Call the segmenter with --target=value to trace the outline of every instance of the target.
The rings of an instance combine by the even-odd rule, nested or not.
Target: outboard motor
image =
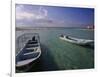
[[[64,35],[62,34],[59,36],[64,37]]]
[[[69,38],[69,36],[66,36],[66,38]]]
[[[32,41],[35,41],[36,40],[34,35],[32,38]]]

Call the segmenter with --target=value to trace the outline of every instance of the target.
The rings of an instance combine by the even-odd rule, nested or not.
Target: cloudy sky
[[[72,27],[81,26],[94,25],[94,10],[93,8],[89,9],[91,8],[79,8],[63,7],[47,6],[34,5],[22,4],[16,4],[16,26],[19,27],[25,26],[26,27]]]

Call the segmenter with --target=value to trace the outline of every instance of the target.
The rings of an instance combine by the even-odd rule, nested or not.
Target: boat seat
[[[36,47],[30,47],[26,48],[26,50],[36,50],[38,48]]]
[[[35,53],[38,53],[36,52],[28,52],[22,55],[27,55]]]
[[[34,52],[34,49],[25,49],[26,52]],[[24,53],[25,53],[25,52],[24,51]]]
[[[27,44],[35,44],[39,42],[36,40],[35,41],[29,40]]]
[[[40,46],[37,44],[35,44],[31,46],[30,45],[26,45],[25,49],[26,48],[36,47]]]
[[[38,48],[38,44],[28,44],[24,47],[28,48],[29,47],[36,47],[37,46]]]

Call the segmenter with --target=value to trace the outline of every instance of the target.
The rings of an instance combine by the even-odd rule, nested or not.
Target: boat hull
[[[41,49],[40,44],[39,35],[35,35],[33,39],[32,37],[32,40],[28,40],[25,45],[22,49],[23,50],[19,50],[21,51],[16,55],[16,70],[22,70],[26,71],[31,68],[31,65],[34,65],[38,60],[41,55]],[[35,40],[35,38],[36,38],[36,39]]]
[[[60,39],[71,43],[84,46],[88,46],[93,44],[95,42],[92,40],[80,39],[71,37],[69,37],[73,39],[70,39],[66,38],[66,36],[63,37],[59,37]]]
[[[40,60],[40,56],[36,61],[33,61],[27,64],[22,66],[16,67],[16,72],[22,72],[20,71],[24,72],[22,71],[26,72],[31,70],[33,66],[34,67],[36,64],[37,66],[37,62],[38,64]],[[35,68],[33,68],[33,69],[34,69]]]

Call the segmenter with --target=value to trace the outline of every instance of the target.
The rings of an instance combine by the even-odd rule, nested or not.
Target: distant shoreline
[[[16,27],[16,31],[27,30],[37,30],[44,29],[42,30],[49,29],[47,30],[52,29],[56,29],[54,28],[59,29],[75,29],[86,30],[90,30],[94,31],[94,29],[83,28],[79,27],[33,27],[35,28],[31,27],[33,28],[27,27],[25,27],[21,28],[23,27],[19,28],[21,27]]]
[[[94,31],[94,29],[79,29],[81,30],[85,30]]]

